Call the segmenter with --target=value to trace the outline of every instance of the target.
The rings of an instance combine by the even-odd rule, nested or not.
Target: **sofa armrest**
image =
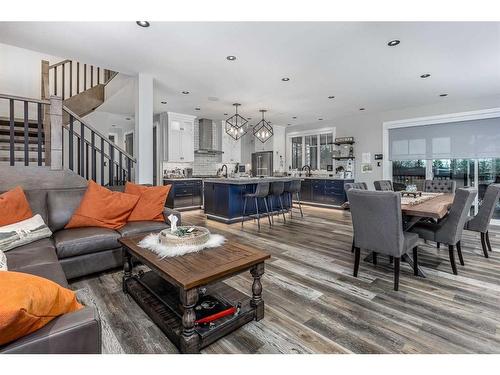
[[[25,354],[100,354],[102,350],[101,337],[101,323],[98,317],[97,310],[93,307],[84,307],[83,309],[57,317],[42,328],[7,345],[0,348],[0,353]]]
[[[170,225],[170,221],[168,218],[168,217],[170,214],[174,214],[178,219],[177,224],[178,226],[181,225],[181,213],[178,211],[165,207],[164,208],[163,214],[164,216],[165,222]]]

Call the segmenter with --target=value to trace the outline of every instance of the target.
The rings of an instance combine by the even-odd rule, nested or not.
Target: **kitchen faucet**
[[[309,177],[311,176],[311,167],[308,165],[304,165],[301,170],[305,170],[307,167],[307,171],[306,176]]]
[[[227,178],[228,176],[228,168],[226,164],[223,164],[221,168],[221,173],[224,169],[225,167],[225,172],[224,177]]]

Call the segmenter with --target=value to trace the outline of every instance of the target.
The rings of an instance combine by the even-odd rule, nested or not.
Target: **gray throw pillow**
[[[6,226],[0,227],[0,251],[7,251],[20,246],[34,242],[41,239],[50,237],[52,233],[43,220],[41,216],[38,214],[31,218],[12,224]]]

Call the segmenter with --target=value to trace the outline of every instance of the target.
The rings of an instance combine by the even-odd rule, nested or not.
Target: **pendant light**
[[[264,113],[267,111],[263,109],[259,111],[262,113],[262,118],[260,122],[256,124],[253,130],[253,132],[254,136],[258,138],[263,144],[273,136],[273,129],[270,123],[264,119]]]
[[[248,129],[247,125],[248,121],[245,118],[238,114],[238,107],[242,104],[236,103],[232,105],[235,106],[235,114],[227,119],[226,118],[225,125],[225,130],[227,134],[231,136],[235,140],[237,140],[247,133]]]

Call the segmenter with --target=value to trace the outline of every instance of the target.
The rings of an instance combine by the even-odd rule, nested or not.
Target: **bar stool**
[[[270,194],[269,192],[268,198],[270,198],[270,203],[271,219],[274,224],[273,202],[276,199],[278,199],[280,206],[280,208],[278,208],[278,216],[280,212],[281,213],[282,213],[284,221],[286,224],[285,212],[283,204],[282,196],[284,193],[285,189],[285,185],[283,181],[279,181],[275,182],[272,182],[271,185]]]
[[[254,193],[249,193],[245,194],[245,195],[241,225],[243,228],[243,224],[245,217],[247,202],[248,198],[254,198],[256,209],[258,225],[258,229],[260,232],[260,216],[258,202],[258,198],[263,199],[267,214],[269,222],[269,226],[271,226],[271,219],[269,213],[268,205],[267,201],[267,197],[269,194],[269,182],[261,182],[263,183],[258,183],[256,189]]]
[[[302,212],[300,195],[301,187],[301,180],[292,180],[285,189],[285,193],[288,195],[290,203],[290,217],[292,217],[293,205],[293,194],[295,194],[297,199],[300,211],[301,217],[303,217],[303,212]]]

